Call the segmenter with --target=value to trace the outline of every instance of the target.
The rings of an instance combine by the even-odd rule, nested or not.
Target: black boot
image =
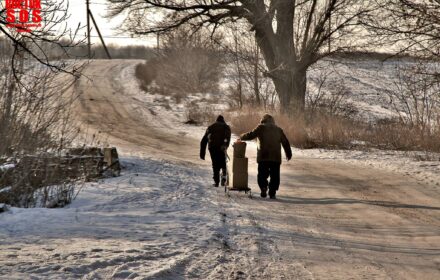
[[[222,175],[221,180],[221,186],[225,186],[226,184],[227,178],[226,180],[226,175]]]
[[[270,199],[276,199],[276,191],[269,191],[269,195]]]
[[[262,189],[261,190],[261,194],[259,195],[263,198],[266,198],[267,196],[267,190],[268,189],[264,188]]]

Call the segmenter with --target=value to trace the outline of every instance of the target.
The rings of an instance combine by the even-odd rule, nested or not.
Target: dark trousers
[[[268,186],[269,188],[269,195],[275,195],[277,190],[279,189],[280,181],[280,166],[281,164],[277,162],[260,162],[258,165],[258,184],[260,188],[263,192],[267,191]],[[268,182],[268,178],[270,175],[270,182]]]
[[[222,175],[226,175],[226,157],[225,152],[220,149],[220,148],[216,149],[216,148],[209,149],[209,150],[212,162],[213,174],[214,183],[219,184],[220,180],[220,170],[222,170]]]

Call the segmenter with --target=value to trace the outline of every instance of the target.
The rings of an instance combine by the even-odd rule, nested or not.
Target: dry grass
[[[380,124],[367,130],[367,132],[360,136],[367,141],[371,142],[375,147],[387,149],[403,150],[408,151],[413,150],[435,152],[440,152],[440,127],[435,128],[430,131],[427,131],[417,127],[412,127],[402,123],[395,123],[393,124]]]
[[[299,148],[318,148],[341,149],[366,149],[371,148],[401,150],[408,151],[412,150],[436,152],[440,152],[440,128],[434,129],[428,133],[421,130],[415,127],[410,127],[404,124],[394,121],[372,125],[354,120],[343,116],[331,115],[324,113],[313,114],[313,117],[308,116],[296,117],[289,117],[276,112],[267,112],[273,115],[278,126],[282,128],[292,145]],[[259,111],[254,108],[245,108],[239,111],[235,111],[228,113],[227,117],[232,127],[234,133],[239,134],[247,132],[255,128],[259,123],[264,111]]]

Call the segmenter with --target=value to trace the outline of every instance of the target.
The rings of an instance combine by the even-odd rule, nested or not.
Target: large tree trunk
[[[313,60],[312,54],[301,50],[307,47],[308,38],[306,34],[300,43],[304,45],[302,48],[295,48],[294,33],[294,27],[292,23],[294,22],[296,1],[288,0],[279,0],[274,2],[274,7],[276,11],[274,18],[264,17],[265,6],[263,1],[255,1],[255,12],[261,20],[249,19],[255,31],[256,40],[264,58],[267,67],[269,71],[268,76],[272,78],[280,101],[281,111],[288,114],[302,114],[305,107],[306,79],[306,70]],[[311,7],[312,11],[307,19],[307,25],[306,29],[310,27],[314,10],[316,6],[316,2]],[[276,32],[274,32],[273,25],[273,18],[277,23]],[[307,35],[309,31],[304,31]]]
[[[300,61],[296,60],[297,58],[291,48],[292,45],[291,40],[288,36],[284,37],[276,37],[276,43],[274,38],[272,41],[263,35],[265,31],[257,28],[255,35],[265,61],[267,67],[269,71],[269,76],[273,81],[279,98],[281,110],[284,113],[292,115],[293,114],[303,114],[305,107],[305,98],[307,81],[306,78],[307,69],[312,60],[310,57],[304,58]],[[275,47],[275,42],[278,47]]]
[[[292,104],[293,114],[301,114],[304,112],[305,106],[306,91],[307,85],[307,74],[306,70],[299,70],[293,73],[292,88]]]
[[[273,80],[280,102],[281,111],[286,114],[293,115],[298,115],[303,113],[305,108],[305,98],[307,81],[306,78],[306,70],[294,70],[286,74],[277,76],[273,78]]]

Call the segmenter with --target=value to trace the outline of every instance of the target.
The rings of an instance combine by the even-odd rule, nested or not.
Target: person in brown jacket
[[[257,152],[258,174],[258,184],[261,190],[261,197],[266,197],[268,186],[269,188],[269,195],[271,199],[275,199],[280,183],[280,166],[282,161],[281,158],[281,146],[283,147],[288,161],[292,158],[292,151],[289,142],[282,129],[276,125],[273,117],[269,114],[265,114],[262,119],[260,124],[252,131],[241,135],[240,137],[243,141],[257,139]],[[268,182],[268,177],[270,177],[270,182]]]
[[[226,182],[226,151],[230,143],[231,135],[231,129],[226,123],[223,116],[219,115],[217,118],[216,122],[209,126],[206,131],[201,141],[200,146],[200,157],[203,161],[205,159],[206,147],[207,146],[211,156],[213,172],[214,186],[218,188],[220,181],[220,169],[222,172],[222,178],[221,183],[223,187]]]

